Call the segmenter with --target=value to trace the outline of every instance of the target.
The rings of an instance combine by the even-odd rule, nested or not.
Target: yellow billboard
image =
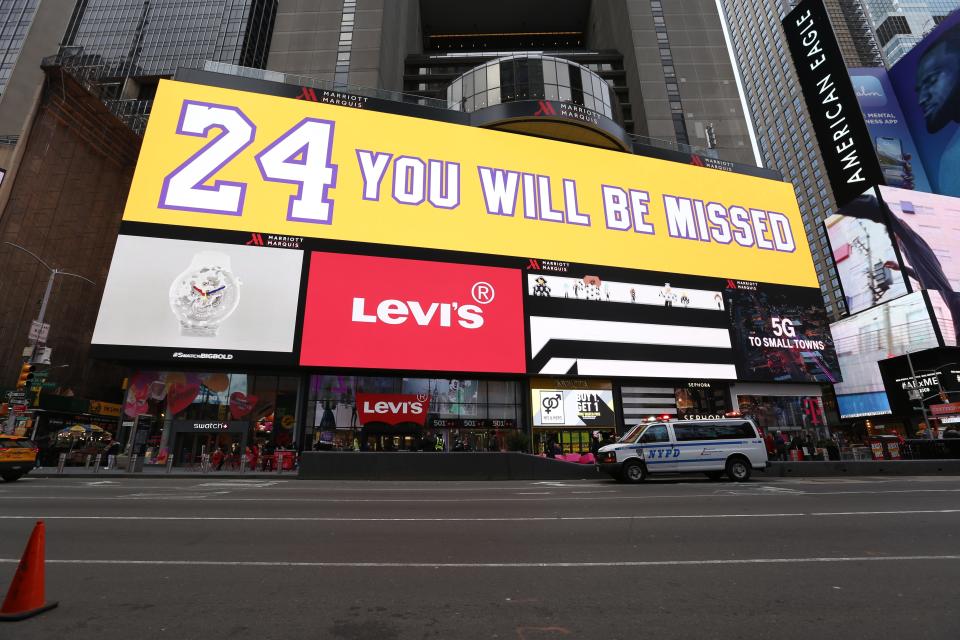
[[[616,152],[447,123],[173,81],[162,81],[154,104],[123,220],[545,259],[814,287],[818,284],[792,185],[787,183]]]

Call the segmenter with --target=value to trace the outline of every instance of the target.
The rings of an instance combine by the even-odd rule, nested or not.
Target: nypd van
[[[764,440],[752,420],[744,418],[706,420],[664,420],[640,424],[634,427],[615,443],[600,448],[597,457],[598,467],[621,482],[635,483],[643,481],[648,474],[704,472],[710,479],[719,480],[725,473],[732,481],[743,482],[749,479],[753,470],[767,468],[768,459]]]

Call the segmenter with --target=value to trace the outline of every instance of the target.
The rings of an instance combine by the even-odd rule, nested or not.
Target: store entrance
[[[399,426],[387,425],[374,423],[363,426],[360,437],[361,450],[375,452],[410,451],[421,451],[423,444],[423,434],[419,426],[410,426],[406,424]]]
[[[174,464],[178,466],[188,466],[200,464],[202,454],[209,454],[212,458],[215,452],[221,452],[217,459],[217,467],[224,468],[238,466],[245,446],[245,434],[225,432],[221,433],[197,433],[183,432],[176,434],[173,451],[175,456]]]

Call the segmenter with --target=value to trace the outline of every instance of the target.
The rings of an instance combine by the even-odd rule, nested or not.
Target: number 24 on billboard
[[[164,178],[159,203],[160,208],[237,216],[242,215],[247,183],[218,180],[210,187],[203,184],[254,142],[256,127],[237,107],[185,100],[177,128],[177,134],[206,138],[213,128],[220,128],[222,132]],[[307,117],[255,154],[256,163],[263,180],[296,185],[298,190],[289,200],[287,220],[331,224],[334,203],[327,196],[328,188],[336,186],[337,168],[331,161],[334,123],[329,120]]]

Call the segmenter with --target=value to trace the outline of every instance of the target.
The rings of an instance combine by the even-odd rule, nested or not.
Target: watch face
[[[214,263],[200,266],[192,265],[175,279],[170,290],[170,306],[180,322],[182,335],[207,336],[216,335],[219,324],[236,309],[239,301],[239,283],[233,272]]]

